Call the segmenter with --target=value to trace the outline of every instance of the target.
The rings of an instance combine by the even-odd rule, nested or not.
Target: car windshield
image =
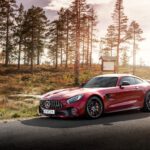
[[[117,77],[96,77],[92,79],[86,83],[83,87],[84,88],[102,88],[115,87],[117,83],[118,79]]]

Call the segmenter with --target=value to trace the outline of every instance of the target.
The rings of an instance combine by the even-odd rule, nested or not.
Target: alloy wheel
[[[94,97],[90,99],[87,104],[87,113],[90,118],[98,118],[102,115],[103,111],[103,105],[101,101],[101,100],[98,99],[100,98]]]

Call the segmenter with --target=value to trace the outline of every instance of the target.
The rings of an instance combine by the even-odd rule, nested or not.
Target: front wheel
[[[145,97],[144,103],[144,107],[141,109],[146,112],[150,112],[150,92],[148,92]]]
[[[88,101],[86,107],[86,113],[88,118],[90,118],[95,119],[100,117],[103,113],[103,109],[104,109],[102,101],[97,97],[91,97]]]

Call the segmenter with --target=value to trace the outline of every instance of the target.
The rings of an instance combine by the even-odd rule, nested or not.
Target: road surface
[[[130,112],[116,113],[112,114],[108,114],[97,120],[77,119],[66,120],[45,118],[45,117],[16,121],[0,122],[0,150],[60,150],[108,150],[112,149],[117,150],[121,149],[122,150],[128,149],[129,150],[150,150],[150,113],[143,113],[139,111],[128,111]]]

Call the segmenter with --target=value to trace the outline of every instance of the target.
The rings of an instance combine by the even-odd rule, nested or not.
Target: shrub
[[[15,114],[12,114],[11,118],[19,118],[21,116],[17,113],[13,113]]]

